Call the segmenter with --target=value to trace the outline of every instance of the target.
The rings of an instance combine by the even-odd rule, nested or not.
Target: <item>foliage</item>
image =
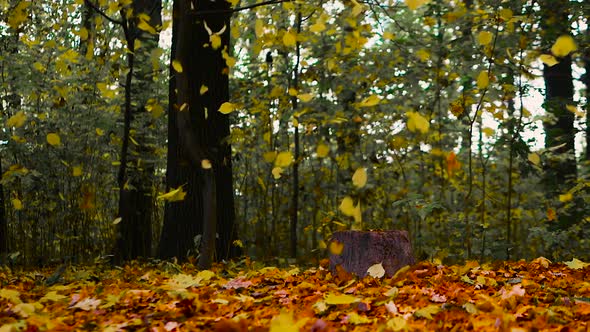
[[[439,258],[453,262],[469,259],[533,258],[542,255],[554,259],[589,258],[588,165],[578,162],[578,179],[549,193],[542,187],[547,166],[563,157],[555,145],[539,149],[524,134],[555,118],[527,108],[525,99],[535,93],[543,64],[552,65],[570,55],[576,64],[588,60],[581,56],[588,49],[586,3],[568,1],[571,35],[547,38],[539,32],[543,11],[535,2],[459,1],[288,1],[282,2],[232,1],[231,50],[219,49],[230,68],[231,100],[215,110],[233,117],[231,136],[239,243],[249,255],[260,258],[283,257],[289,253],[292,216],[297,216],[297,253],[304,258],[321,255],[333,231],[341,229],[407,229],[411,234],[414,250],[422,258]],[[121,28],[97,14],[85,21],[85,4],[79,0],[57,2],[0,1],[0,88],[2,183],[6,198],[10,256],[20,262],[42,264],[51,260],[72,259],[87,260],[111,251],[116,223],[117,169],[120,156],[126,44]],[[147,100],[150,119],[141,119],[131,132],[131,144],[150,143],[155,170],[152,193],[170,205],[184,198],[183,183],[164,194],[159,177],[164,175],[167,50],[157,48],[149,55],[153,66],[150,77],[157,88],[154,96],[141,89],[133,90],[134,100]],[[96,1],[103,13],[116,18],[132,1]],[[585,99],[579,98],[563,111],[576,113],[581,127]],[[298,209],[293,205],[293,167],[298,168]],[[220,31],[208,31],[211,47],[217,47]],[[141,19],[138,27],[147,33],[159,30]],[[575,222],[564,228],[559,219],[569,214]],[[156,217],[153,238],[158,240],[160,215]],[[183,71],[182,64],[171,61],[172,70]],[[198,92],[211,93],[205,85]],[[301,134],[296,143],[295,127]]]
[[[553,263],[542,257],[529,262],[502,262],[481,265],[472,260],[462,265],[447,266],[425,262],[401,270],[392,278],[367,276],[363,279],[353,279],[343,272],[331,273],[321,266],[302,270],[296,267],[281,268],[266,266],[246,260],[199,271],[191,264],[179,265],[159,262],[144,264],[133,262],[119,269],[107,269],[99,263],[93,267],[73,266],[56,270],[58,277],[50,284],[51,270],[15,272],[5,269],[0,274],[0,303],[4,313],[0,318],[0,331],[80,329],[110,331],[133,329],[167,330],[262,331],[342,331],[375,330],[381,331],[462,330],[486,330],[497,329],[517,331],[532,330],[587,329],[590,317],[590,290],[586,277],[590,271],[590,264],[575,259],[564,263]]]

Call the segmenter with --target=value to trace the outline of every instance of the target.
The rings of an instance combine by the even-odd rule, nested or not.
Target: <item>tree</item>
[[[575,180],[576,176],[575,138],[574,121],[575,115],[565,107],[573,104],[574,87],[571,67],[572,63],[571,55],[567,51],[567,54],[554,54],[558,59],[559,63],[552,65],[544,64],[543,73],[545,84],[545,101],[544,106],[549,118],[544,122],[545,134],[545,147],[554,149],[555,155],[548,160],[545,179],[549,193],[555,193],[565,189],[564,185],[569,181]],[[565,0],[554,1],[544,0],[541,3],[541,15],[542,39],[546,46],[555,43],[558,38],[568,36],[570,32],[569,9],[569,1]]]
[[[235,235],[231,161],[231,148],[227,141],[229,134],[229,116],[219,111],[222,105],[232,108],[231,104],[223,104],[229,100],[228,81],[229,66],[227,62],[232,60],[229,55],[230,8],[228,1],[200,2],[186,0],[176,0],[174,4],[170,87],[169,92],[168,152],[166,181],[168,189],[179,188],[187,195],[181,200],[166,203],[165,218],[160,243],[160,256],[164,258],[174,257],[183,258],[190,254],[200,253],[199,266],[205,268],[209,266],[214,258],[215,249],[218,258],[224,258],[234,254],[231,245]],[[217,232],[220,238],[216,242]]]

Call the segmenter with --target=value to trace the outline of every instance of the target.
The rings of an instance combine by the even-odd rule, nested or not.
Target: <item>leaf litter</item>
[[[590,265],[576,259],[563,263],[553,263],[542,257],[529,262],[498,262],[484,265],[470,260],[462,265],[446,266],[429,262],[422,262],[401,271],[391,278],[383,277],[375,265],[367,277],[359,279],[339,269],[332,275],[325,260],[318,266],[303,270],[293,266],[282,268],[265,266],[247,259],[231,263],[215,265],[211,270],[199,271],[190,263],[179,265],[167,262],[131,263],[123,267],[95,266],[69,266],[55,283],[45,283],[54,270],[47,269],[39,271],[0,269],[0,332],[25,331],[61,331],[84,330],[119,331],[143,330],[148,331],[268,331],[272,332],[295,331],[461,331],[466,330],[489,331],[588,331],[590,327]]]

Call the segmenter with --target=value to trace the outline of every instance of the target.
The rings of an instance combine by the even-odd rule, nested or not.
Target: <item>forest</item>
[[[0,0],[0,309],[0,331],[79,330],[136,330],[295,331],[376,330],[380,331],[459,330],[523,331],[532,328],[587,330],[590,317],[590,286],[587,281],[590,255],[590,3],[580,0],[63,0]],[[333,240],[340,231],[379,232],[405,230],[416,264],[389,272],[378,261],[356,279],[348,271],[328,265],[328,257],[361,250]]]

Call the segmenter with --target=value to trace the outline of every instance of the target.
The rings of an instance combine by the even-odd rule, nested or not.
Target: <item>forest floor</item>
[[[167,262],[133,263],[117,269],[103,263],[90,266],[69,266],[56,270],[17,271],[6,268],[0,270],[0,332],[15,331],[195,331],[269,331],[273,332],[314,331],[590,331],[590,264],[575,260],[564,263],[552,263],[543,257],[529,262],[498,262],[490,264],[467,263],[463,265],[445,266],[424,262],[402,269],[393,278],[368,276],[360,280],[342,271],[330,274],[325,260],[316,268],[302,269],[295,267],[279,268],[263,266],[247,259],[214,267],[210,270],[199,271],[191,264],[179,265]]]

